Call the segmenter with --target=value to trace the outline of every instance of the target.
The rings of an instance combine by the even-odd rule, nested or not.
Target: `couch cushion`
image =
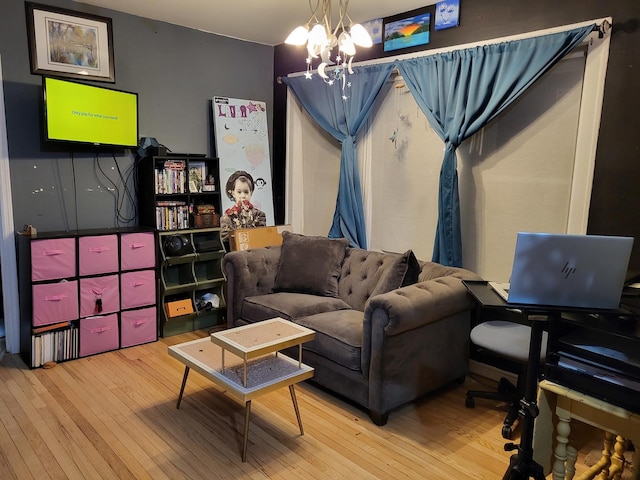
[[[349,305],[340,299],[306,294],[285,292],[279,292],[277,293],[248,297],[243,302],[241,314],[241,318],[250,323],[264,320],[276,317],[280,317],[288,320],[295,321],[299,318],[331,311],[349,309]],[[361,322],[363,317],[361,313]]]
[[[412,252],[408,250],[404,255],[371,251],[355,248],[348,248],[342,268],[339,284],[339,296],[354,309],[364,311],[366,303],[371,296],[387,292],[408,284],[416,282],[419,271],[419,264]]]
[[[363,318],[363,312],[351,309],[324,313],[300,318],[295,322],[317,332],[314,340],[303,344],[303,350],[309,350],[343,366],[348,369],[355,371],[361,371],[361,361]]]
[[[398,288],[416,283],[420,272],[420,266],[413,252],[409,250],[403,254],[395,257],[391,263],[386,269],[380,278],[370,296],[372,296],[389,292]]]
[[[285,231],[283,235],[283,241],[274,288],[275,292],[294,292],[333,297],[338,297],[338,280],[348,243],[348,239],[330,239],[326,237],[312,236],[305,236]]]

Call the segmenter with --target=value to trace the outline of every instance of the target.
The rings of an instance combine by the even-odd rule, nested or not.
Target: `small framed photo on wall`
[[[434,26],[435,30],[439,30],[459,26],[460,4],[460,0],[445,0],[437,3],[435,9],[435,22]]]
[[[26,12],[31,70],[32,74],[49,75],[115,83],[112,24],[112,20],[108,18],[40,4],[26,2]]]

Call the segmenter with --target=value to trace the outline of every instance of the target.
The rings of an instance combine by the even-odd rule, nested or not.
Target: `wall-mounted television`
[[[44,137],[46,141],[57,142],[70,142],[87,145],[128,148],[137,147],[138,139],[138,97],[136,93],[128,92],[44,76],[43,80],[44,100]]]

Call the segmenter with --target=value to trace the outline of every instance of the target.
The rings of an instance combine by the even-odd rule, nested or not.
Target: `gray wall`
[[[49,5],[112,18],[113,26],[116,84],[95,83],[99,85],[139,93],[140,136],[152,136],[174,152],[215,155],[210,101],[215,95],[258,100],[267,102],[270,127],[272,123],[273,86],[273,47],[241,41],[64,0],[47,1]],[[15,226],[19,229],[25,224],[32,224],[40,231],[111,227],[134,224],[132,203],[135,196],[132,169],[135,157],[130,151],[73,152],[67,147],[52,150],[41,143],[41,77],[30,73],[24,0],[3,0],[0,9],[0,51],[3,72]]]

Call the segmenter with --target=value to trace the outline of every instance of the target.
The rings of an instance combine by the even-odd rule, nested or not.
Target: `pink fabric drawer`
[[[33,240],[31,243],[31,257],[32,279],[34,281],[51,280],[72,277],[76,276],[76,249],[75,238],[62,238],[58,239],[53,239]]]
[[[149,268],[154,268],[156,264],[155,237],[153,232],[147,232],[143,233],[134,233],[121,235],[121,270],[131,270]]]
[[[156,277],[155,270],[141,270],[143,271],[126,272],[121,274],[120,284],[121,290],[121,307],[123,310],[142,306],[155,305],[156,301]]]
[[[80,320],[80,356],[82,357],[111,350],[119,349],[119,335],[117,314],[111,314],[106,316],[102,316],[90,317]]]
[[[84,236],[79,238],[78,248],[79,266],[79,276],[118,272],[118,240],[117,235],[100,235],[98,236]]]
[[[102,315],[119,311],[120,307],[119,282],[119,275],[104,276],[80,279],[80,317],[85,317],[95,315]],[[101,301],[102,309],[98,312],[97,305],[98,297]]]
[[[151,342],[157,340],[157,316],[155,307],[151,307],[135,310],[129,310],[121,313],[121,348]]]
[[[78,283],[75,281],[69,281],[44,284],[36,284],[32,286],[32,301],[33,309],[32,322],[33,326],[39,326],[78,319],[79,308],[78,305]]]

